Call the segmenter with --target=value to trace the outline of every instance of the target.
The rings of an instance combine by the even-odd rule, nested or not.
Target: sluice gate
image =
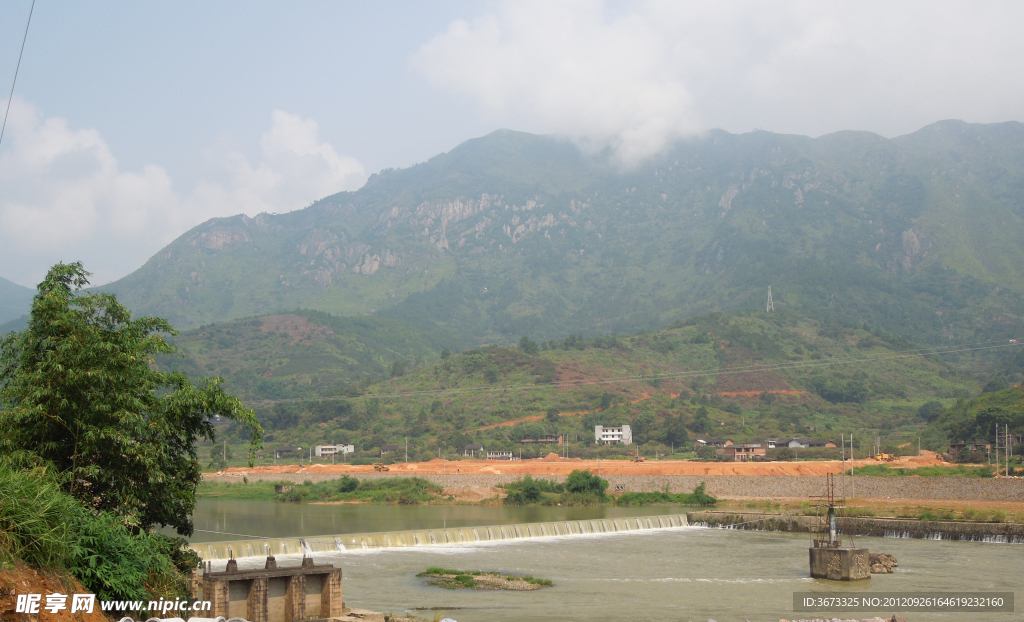
[[[300,555],[357,550],[481,543],[534,538],[642,531],[683,527],[688,525],[686,514],[663,515],[600,519],[568,520],[547,522],[387,532],[317,536],[304,538],[245,540],[209,543],[194,543],[189,546],[198,553],[203,560],[209,561],[285,555]]]

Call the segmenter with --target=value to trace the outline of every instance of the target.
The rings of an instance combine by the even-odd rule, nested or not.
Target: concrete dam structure
[[[547,522],[370,533],[347,534],[285,539],[254,539],[207,543],[194,543],[189,546],[205,561],[212,561],[286,555],[310,555],[358,550],[466,544],[520,540],[534,538],[622,533],[686,527],[688,523],[686,514],[673,514],[620,518],[572,520]]]

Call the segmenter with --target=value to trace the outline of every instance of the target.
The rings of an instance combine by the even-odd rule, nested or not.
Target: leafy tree
[[[113,512],[134,528],[146,530],[158,525],[170,525],[183,535],[192,535],[191,514],[201,473],[195,447],[198,439],[216,440],[210,417],[216,414],[236,421],[252,433],[251,456],[261,445],[262,430],[253,413],[221,389],[219,378],[207,378],[197,387],[181,372],[157,372],[153,367],[154,357],[177,352],[160,334],[177,334],[166,320],[150,317],[133,318],[113,295],[82,292],[89,276],[80,263],[54,265],[38,288],[26,331],[7,335],[0,344],[0,454],[56,468],[66,491],[92,509]]]
[[[987,382],[983,388],[982,393],[989,393],[1001,391],[1009,388],[1009,383],[1005,379],[997,378]]]
[[[397,360],[392,363],[391,370],[391,377],[394,378],[402,376],[405,374],[407,366],[407,362],[403,360]]]
[[[602,498],[604,497],[609,484],[608,481],[586,470],[573,470],[567,478],[565,485],[565,491],[571,493],[592,494]]]
[[[547,409],[546,414],[547,421],[553,423],[557,423],[559,420],[559,408],[552,406]]]
[[[233,453],[229,445],[213,444],[210,450],[210,455],[211,461],[209,466],[217,469],[218,471],[226,469],[229,461],[233,458]]]
[[[935,400],[925,402],[918,410],[918,416],[922,419],[929,421],[936,419],[944,410],[943,404]]]
[[[607,409],[611,406],[613,397],[609,392],[604,392],[601,397],[601,407],[600,405],[601,410]]]
[[[440,354],[440,358],[443,360],[448,360],[451,356],[451,351],[446,347],[444,348],[443,348]]]
[[[519,348],[526,354],[532,356],[537,355],[539,348],[536,342],[533,341],[526,336],[522,336],[519,342]]]
[[[692,423],[691,428],[694,432],[702,434],[710,434],[712,427],[708,414],[707,408],[702,406],[698,411]]]
[[[673,444],[677,447],[681,447],[689,441],[689,437],[681,411],[676,417],[666,417],[666,428],[665,441],[669,443]]]
[[[540,483],[533,479],[530,475],[526,475],[521,481],[516,483],[516,487],[509,490],[508,494],[504,502],[507,505],[523,505],[537,502],[541,500],[543,491]]]
[[[654,425],[656,418],[654,414],[648,410],[644,410],[633,419],[631,423],[631,429],[634,440],[640,443],[646,443],[649,439],[649,435]]]
[[[698,459],[705,461],[712,461],[717,459],[717,453],[715,448],[709,445],[705,445],[697,448],[696,452]]]

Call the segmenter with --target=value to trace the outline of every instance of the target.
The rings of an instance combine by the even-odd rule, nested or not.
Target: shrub
[[[585,470],[574,470],[570,474],[566,481],[565,488],[568,493],[575,493],[592,494],[603,499],[606,491],[609,485],[608,481],[593,474]]]

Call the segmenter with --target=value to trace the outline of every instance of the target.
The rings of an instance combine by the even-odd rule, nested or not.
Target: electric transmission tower
[[[771,288],[769,285],[768,292],[768,297],[767,301],[766,312],[774,311],[774,306]]]

